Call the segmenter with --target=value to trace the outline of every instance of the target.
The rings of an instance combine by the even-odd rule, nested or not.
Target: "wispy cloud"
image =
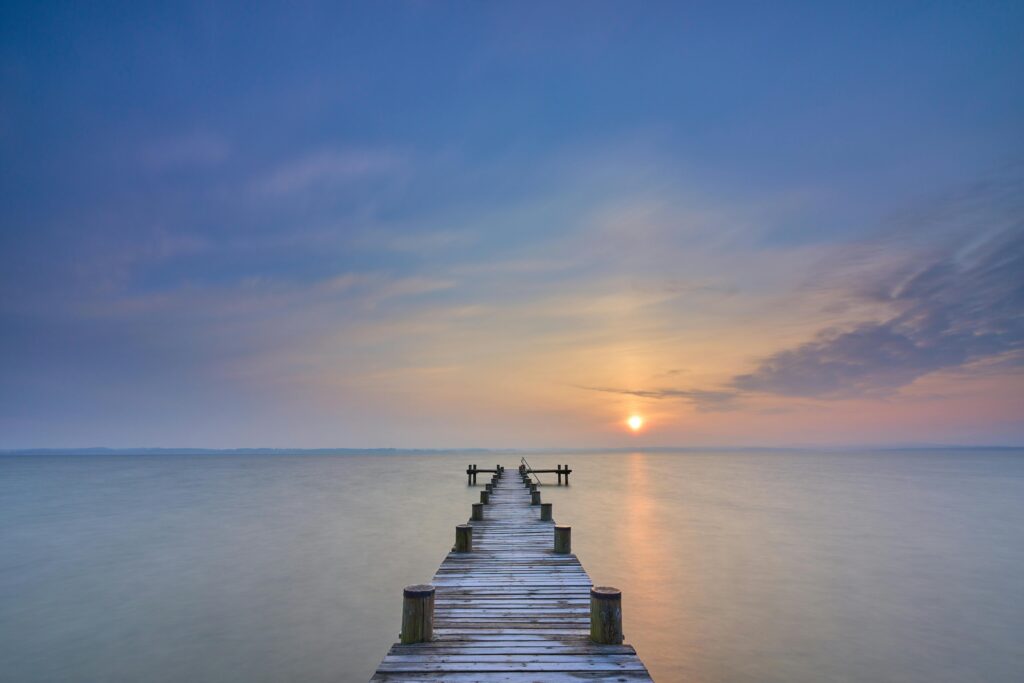
[[[405,162],[401,156],[389,150],[365,150],[320,151],[287,162],[268,173],[257,181],[254,190],[272,195],[288,195],[316,189],[329,189],[361,179],[383,176],[405,167]]]
[[[140,154],[141,161],[148,168],[154,170],[164,170],[183,167],[212,166],[227,160],[231,151],[231,146],[223,136],[208,132],[201,131],[167,137],[156,141],[144,147]]]
[[[644,389],[626,389],[610,387],[584,387],[579,388],[598,392],[629,395],[647,399],[660,400],[672,399],[685,401],[694,405],[698,410],[709,411],[728,410],[734,408],[734,403],[739,393],[735,391],[725,391],[670,388]]]
[[[1015,201],[1007,202],[1002,195],[994,196],[983,187],[970,200],[973,219],[939,206],[934,213],[966,227],[957,240],[950,240],[940,253],[929,252],[908,261],[871,286],[858,286],[859,296],[885,305],[896,313],[883,320],[857,324],[844,329],[822,329],[813,340],[765,357],[751,373],[737,375],[731,383],[735,389],[791,396],[822,397],[866,396],[894,391],[932,372],[960,367],[1024,349],[1024,213]]]

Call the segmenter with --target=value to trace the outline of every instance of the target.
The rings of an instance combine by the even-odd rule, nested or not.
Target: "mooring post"
[[[562,482],[561,464],[556,464],[557,485],[561,486]]]
[[[473,484],[475,485],[477,482],[477,468],[478,470],[477,464],[473,464],[472,466],[473,472]]]
[[[538,491],[537,484],[532,482],[529,484],[529,488],[531,492],[532,493]]]
[[[483,516],[483,503],[481,502],[479,503],[472,503],[472,510],[471,521],[482,521],[484,517]]]
[[[408,586],[403,590],[403,601],[402,624],[400,638],[401,644],[410,644],[430,641],[432,637],[435,595],[435,588],[431,585],[424,584]]]
[[[591,587],[590,595],[591,599],[591,641],[600,644],[618,645],[623,643],[621,601],[621,590],[612,587]]]
[[[531,493],[531,505],[541,505],[541,492],[534,489]]]
[[[456,525],[456,540],[454,550],[455,552],[464,553],[472,552],[472,526],[468,524]]]
[[[493,482],[490,482],[485,485],[485,490],[489,493],[493,492],[493,486],[494,486]]]
[[[540,521],[552,521],[552,503],[540,503]]]
[[[482,490],[480,493],[480,503],[484,505],[489,504],[489,498],[490,492],[487,490]]]
[[[571,554],[571,526],[561,525],[554,525],[554,538],[553,551],[557,554]]]

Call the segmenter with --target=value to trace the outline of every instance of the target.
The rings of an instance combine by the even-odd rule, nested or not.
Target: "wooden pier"
[[[563,466],[559,463],[555,469],[535,469],[531,468],[523,457],[526,473],[532,475],[547,473],[555,473],[557,476],[557,483],[560,487],[563,483],[563,476],[565,485],[569,485],[569,476],[572,472],[568,465]],[[471,464],[466,471],[468,484],[473,485],[477,484],[477,473],[498,473],[504,469],[500,464],[494,469],[486,469],[480,468],[475,464]]]
[[[613,588],[595,587],[571,549],[570,527],[554,525],[550,504],[540,504],[540,492],[531,493],[528,473],[498,467],[487,490],[480,493],[486,504],[474,503],[474,519],[456,528],[456,544],[436,572],[432,584],[405,588],[401,641],[392,646],[371,681],[407,681],[498,682],[606,680],[623,681],[651,681],[650,675],[632,646],[622,643],[620,592]]]

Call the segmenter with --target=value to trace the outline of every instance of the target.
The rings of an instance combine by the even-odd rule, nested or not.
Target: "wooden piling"
[[[612,587],[591,587],[590,596],[591,640],[596,643],[606,645],[618,645],[623,642],[621,600],[621,590]]]
[[[435,594],[434,586],[427,584],[406,586],[403,592],[403,607],[400,640],[401,644],[411,644],[431,641],[433,634],[433,625]]]
[[[482,490],[480,493],[480,503],[486,505],[489,503],[489,498],[490,492],[487,490]]]
[[[472,552],[472,526],[467,524],[461,524],[456,526],[456,540],[454,552],[461,553],[467,553]]]
[[[552,503],[540,503],[540,521],[552,521]]]
[[[541,492],[534,489],[531,493],[531,505],[541,505]]]
[[[472,510],[471,521],[481,521],[484,519],[483,512],[483,503],[472,503]]]
[[[555,554],[571,554],[571,527],[564,525],[554,525],[554,538],[553,549]]]

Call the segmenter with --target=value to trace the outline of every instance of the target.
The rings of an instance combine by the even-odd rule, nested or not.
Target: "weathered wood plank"
[[[598,645],[590,641],[590,579],[575,555],[553,553],[554,521],[540,521],[538,506],[531,506],[529,489],[522,484],[517,472],[507,470],[493,486],[481,520],[471,520],[473,552],[448,553],[431,582],[436,587],[433,641],[414,644],[394,644],[371,680],[378,681],[491,681],[496,682],[605,680],[632,681],[651,680],[645,667],[630,645]]]

